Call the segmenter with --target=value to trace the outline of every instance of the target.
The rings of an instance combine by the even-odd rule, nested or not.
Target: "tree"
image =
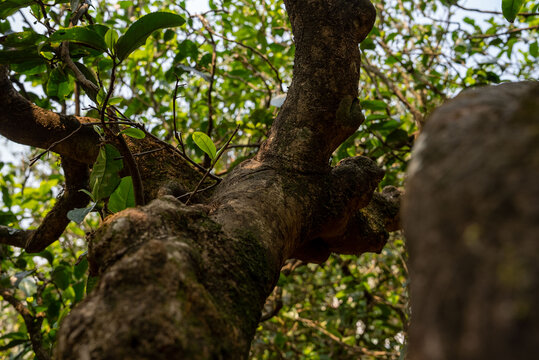
[[[402,214],[410,256],[411,296],[413,319],[410,329],[408,355],[414,359],[528,359],[530,353],[535,351],[539,327],[539,317],[533,307],[539,302],[537,247],[539,209],[536,205],[539,195],[536,179],[539,175],[539,84],[535,82],[518,82],[465,91],[433,113],[414,151],[414,158],[410,166]]]
[[[390,231],[398,229],[398,191],[391,187],[380,193],[381,185],[400,185],[415,132],[423,126],[425,114],[461,87],[500,81],[500,67],[523,78],[532,75],[537,42],[518,66],[479,62],[465,75],[451,69],[455,61],[467,62],[470,50],[481,58],[490,46],[500,48],[499,58],[510,58],[516,41],[486,44],[484,36],[471,34],[468,43],[449,37],[462,30],[449,30],[449,18],[441,25],[410,25],[406,18],[435,13],[437,4],[397,2],[395,6],[376,3],[380,21],[363,45],[362,105],[369,121],[356,132],[363,120],[358,94],[360,55],[357,46],[371,30],[376,12],[368,1],[285,2],[290,25],[280,2],[267,2],[245,9],[243,2],[210,3],[212,10],[204,15],[190,15],[183,4],[168,7],[184,17],[161,12],[139,17],[151,9],[129,1],[118,2],[117,12],[97,11],[89,17],[87,3],[72,2],[73,11],[34,1],[12,1],[1,5],[1,18],[28,4],[45,29],[45,34],[38,34],[29,20],[26,32],[3,36],[4,49],[0,54],[0,63],[9,64],[13,73],[2,67],[0,89],[0,134],[14,141],[60,154],[65,180],[64,193],[34,231],[1,226],[1,242],[25,249],[23,253],[4,247],[4,258],[14,259],[9,270],[19,268],[14,281],[3,282],[2,297],[21,312],[37,358],[47,358],[56,334],[41,335],[43,321],[53,330],[62,319],[56,350],[57,358],[149,358],[183,356],[187,358],[234,358],[246,356],[265,301],[278,280],[281,267],[289,257],[321,264],[331,253],[358,254],[367,251],[381,251]],[[88,253],[74,266],[46,248],[62,234],[70,219],[81,220],[92,210],[100,212],[104,222],[89,217]],[[366,349],[353,338],[351,342],[333,334],[340,346],[349,346],[346,355],[362,353],[372,356],[399,356],[381,348]],[[19,300],[13,292],[29,277],[37,277],[36,299]],[[35,260],[25,254],[37,252],[50,263],[50,278],[32,270]],[[70,306],[59,307],[56,293],[68,295],[74,304],[83,298],[85,286],[90,295],[65,318]],[[399,330],[407,323],[405,311],[394,303],[375,300],[400,316]],[[80,117],[83,90],[97,105]],[[25,90],[25,83],[44,84],[45,97]],[[239,119],[241,142],[228,147],[235,133],[230,126]],[[270,104],[277,104],[286,89],[286,99],[276,117]],[[10,208],[3,221],[7,225],[18,222]],[[133,23],[121,37],[112,29]],[[445,58],[444,49],[454,44],[454,58]],[[293,77],[285,71],[295,55]],[[212,170],[230,171],[222,181]],[[387,54],[383,64],[375,52],[381,49]],[[237,24],[256,24],[255,29],[239,28]],[[83,282],[86,265],[90,268],[87,285]],[[60,108],[59,114],[48,110],[55,102]],[[512,31],[509,36],[517,37],[529,30]],[[382,171],[373,158],[388,171],[384,180]],[[210,138],[218,139],[219,154]],[[400,40],[405,51],[395,50]],[[417,49],[430,49],[417,57]],[[3,200],[13,197],[6,189]],[[191,127],[191,137],[181,134]],[[229,149],[241,149],[232,156]],[[367,156],[345,158],[360,153]]]

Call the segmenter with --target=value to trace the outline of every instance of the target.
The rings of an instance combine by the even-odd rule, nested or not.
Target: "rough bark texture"
[[[403,213],[410,258],[412,321],[410,332],[409,360],[482,359],[529,359],[537,354],[537,341],[539,337],[539,260],[539,83],[515,83],[467,91],[437,110],[431,117],[416,145],[408,175]]]

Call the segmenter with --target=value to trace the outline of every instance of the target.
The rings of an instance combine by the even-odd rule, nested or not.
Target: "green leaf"
[[[27,31],[19,32],[6,35],[0,37],[0,44],[5,48],[22,48],[31,46],[36,44],[41,41],[48,39],[46,37],[35,32],[30,30]]]
[[[156,12],[145,15],[130,26],[124,35],[120,37],[116,45],[116,54],[119,60],[124,60],[127,56],[144,43],[149,35],[156,30],[164,28],[168,28],[182,25],[186,22],[184,18],[175,14],[164,12]]]
[[[118,40],[118,33],[113,29],[109,29],[105,35],[104,38],[104,40],[108,48],[108,49],[113,50]]]
[[[94,288],[97,284],[99,280],[99,277],[97,276],[88,276],[86,286],[86,294],[89,294]]]
[[[119,185],[109,198],[108,207],[109,210],[114,213],[121,211],[129,207],[135,207],[135,202],[134,193],[132,179],[130,175],[121,179],[121,181]]]
[[[75,26],[75,27],[57,30],[56,32],[51,35],[50,40],[54,42],[70,41],[80,43],[91,47],[103,51],[107,50],[107,45],[104,39],[105,38],[92,28],[88,26]]]
[[[79,263],[75,265],[73,274],[74,274],[75,277],[79,279],[83,277],[88,269],[88,261],[86,255]]]
[[[387,108],[387,104],[383,101],[379,100],[363,100],[365,101],[361,101],[361,107],[366,110],[376,111],[379,110],[384,110]]]
[[[145,132],[140,129],[136,128],[127,128],[123,130],[122,129],[121,133],[136,139],[141,139],[145,138],[146,135]]]
[[[18,64],[11,63],[10,66],[11,70],[21,74],[28,75],[35,75],[40,74],[47,73],[49,70],[43,58],[39,57],[40,58],[35,58],[29,61]]]
[[[386,137],[386,141],[389,146],[395,148],[400,148],[408,144],[408,133],[405,131],[401,129],[397,129],[393,131]]]
[[[198,47],[195,43],[188,39],[184,39],[181,43],[178,44],[178,52],[176,56],[175,57],[174,62],[177,63],[181,62],[182,60],[188,57],[195,60],[198,58]]]
[[[194,132],[192,136],[193,140],[197,146],[209,156],[212,160],[215,158],[216,154],[216,147],[213,142],[209,136],[202,132],[197,131],[195,132]]]
[[[529,49],[530,55],[532,55],[534,57],[538,57],[539,53],[539,45],[537,41],[529,45]]]
[[[11,211],[7,212],[0,210],[0,225],[7,225],[13,222],[17,222],[17,218]],[[16,231],[15,229],[12,231]]]
[[[120,177],[118,173],[123,167],[123,163],[121,159],[119,159],[121,156],[118,150],[113,146],[107,143],[105,146],[101,147],[96,162],[94,163],[90,178],[90,187],[95,199],[98,200],[108,197],[116,188],[120,182]]]
[[[76,208],[72,210],[68,211],[67,216],[68,219],[77,223],[80,224],[88,214],[92,211],[95,206],[95,203],[91,204],[93,205],[83,208]]]
[[[0,19],[4,19],[15,12],[19,9],[33,4],[35,0],[4,0],[0,5]]]
[[[526,0],[502,0],[502,11],[504,16],[508,21],[512,23],[515,19],[525,1]]]
[[[55,267],[52,273],[52,279],[53,281],[60,289],[65,290],[69,285],[69,283],[71,279],[71,273],[69,269],[65,266],[64,265],[60,265],[56,267]]]
[[[35,254],[35,256],[39,256],[45,259],[49,262],[50,265],[52,265],[54,260],[54,256],[50,251],[46,250],[43,251],[39,253]]]
[[[43,61],[42,57],[35,51],[26,49],[24,50],[0,50],[0,64],[15,64],[28,62],[32,61],[35,62],[39,61]]]
[[[68,83],[67,85],[68,78],[60,69],[56,68],[52,70],[52,71],[49,77],[46,87],[46,92],[48,96],[54,98],[63,99],[69,92]]]
[[[83,299],[84,295],[85,283],[82,281],[80,281],[72,285],[73,290],[75,294],[74,300],[74,303],[78,303],[79,302]]]

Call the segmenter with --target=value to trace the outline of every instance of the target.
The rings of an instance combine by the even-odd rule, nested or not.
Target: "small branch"
[[[213,131],[214,126],[213,113],[214,109],[213,108],[212,95],[215,78],[216,62],[216,44],[215,40],[213,36],[213,32],[208,22],[201,14],[197,16],[202,23],[205,29],[208,31],[212,48],[212,55],[210,67],[210,73],[209,86],[207,95],[208,111],[208,125],[206,133],[210,138]],[[209,156],[206,153],[204,156],[204,167],[208,167],[210,160]]]
[[[118,134],[116,137],[119,147],[119,151],[126,162],[127,167],[132,178],[133,183],[133,187],[136,205],[139,206],[145,205],[144,191],[143,186],[141,175],[137,164],[131,151],[124,138],[122,134]]]
[[[161,147],[161,148],[154,149],[146,151],[133,154],[133,156],[141,156],[153,153],[160,151],[165,150],[165,147]]]
[[[196,194],[197,193],[199,193],[204,192],[210,190],[219,184],[219,182],[215,182],[215,183],[207,187],[197,190]],[[195,194],[194,190],[193,192],[189,192],[184,194],[177,197],[178,200],[181,200],[186,197],[190,197],[194,195]]]
[[[471,8],[467,8],[458,4],[452,4],[455,6],[463,10],[472,12],[476,12],[485,14],[502,15],[504,14],[502,12],[486,10],[477,9]],[[530,13],[524,12],[526,13],[518,13],[517,16],[526,17],[535,16],[539,16],[539,13]]]
[[[72,60],[69,53],[69,41],[64,41],[61,45],[61,56],[62,60],[69,68],[74,74],[76,79],[80,84],[86,88],[99,93],[99,87],[95,84],[86,78]],[[86,2],[81,2],[78,9],[72,9],[73,12],[70,20],[69,27],[75,26],[83,15],[89,10],[89,6]],[[76,86],[75,90],[76,94],[76,101],[78,101],[78,89]],[[77,115],[80,111],[76,111]]]
[[[422,113],[414,106],[409,102],[399,88],[386,76],[378,69],[370,64],[366,58],[362,65],[365,70],[374,74],[384,82],[388,88],[390,88],[393,92],[399,99],[411,112],[415,122],[419,129],[423,128],[424,121],[424,117]]]
[[[292,319],[294,319],[302,323],[306,326],[313,329],[318,331],[337,343],[347,348],[351,349],[360,354],[377,357],[384,356],[388,356],[392,355],[394,356],[399,355],[399,353],[387,351],[382,351],[370,350],[364,347],[357,346],[348,344],[341,339],[343,338],[332,333],[327,330],[321,325],[312,320],[299,317],[300,316],[296,316]]]
[[[6,244],[24,249],[29,253],[40,252],[59,238],[62,234],[70,221],[67,217],[67,212],[75,208],[83,208],[88,204],[89,200],[88,196],[78,190],[88,188],[89,171],[87,165],[65,157],[62,157],[62,165],[65,175],[65,188],[63,194],[48,213],[43,220],[39,227],[35,230],[23,230],[15,229],[4,226],[0,226],[0,243]]]
[[[524,31],[531,30],[539,29],[539,25],[534,25],[536,26],[532,26],[524,28],[518,28],[509,30],[505,32],[498,33],[492,34],[484,34],[472,36],[468,37],[470,38],[477,38],[482,39],[494,37],[497,37],[505,35],[509,35],[515,33]]]
[[[132,154],[134,157],[147,155],[153,153],[167,149],[165,147],[161,147],[161,148],[154,149],[142,152]],[[124,158],[123,156],[119,156],[119,157],[114,158],[114,160],[119,160]]]
[[[80,116],[80,88],[78,83],[75,83],[74,86],[74,94],[75,100],[74,98],[75,106],[75,116]]]
[[[119,130],[116,134],[108,127],[115,124],[106,121],[106,114],[108,111],[110,117],[115,117],[113,109],[108,110],[108,102],[114,90],[114,85],[116,78],[116,69],[118,64],[113,56],[113,62],[108,90],[100,110],[100,118],[103,129],[107,138],[117,145],[119,151],[126,163],[128,171],[132,178],[136,206],[141,206],[145,204],[143,184],[138,166],[123,136]]]
[[[50,148],[50,150],[62,155],[90,164],[94,162],[97,155],[97,145],[99,141],[98,135],[91,129],[84,128],[80,129],[81,123],[87,123],[95,120],[90,118],[61,115],[39,107],[31,103],[15,90],[8,76],[9,72],[6,66],[0,65],[0,72],[0,119],[0,134],[13,141],[25,145],[36,147],[47,150],[55,139],[63,139]],[[71,135],[74,131],[76,134]]]
[[[16,298],[13,295],[8,289],[0,289],[0,294],[4,300],[14,307],[16,311],[20,314],[24,321],[29,335],[33,350],[38,360],[48,360],[51,358],[48,352],[43,348],[42,343],[43,340],[41,330],[41,326],[45,315],[37,314],[35,317],[24,304]]]
[[[77,81],[83,86],[96,92],[99,92],[99,87],[84,76],[80,70],[72,60],[69,54],[69,44],[67,41],[62,43],[61,48],[61,58],[62,60],[74,74]]]
[[[30,99],[26,90],[23,84],[17,79],[13,76],[11,76],[10,79],[10,81],[17,85],[19,88],[20,93],[28,100],[30,100]]]
[[[259,321],[259,322],[263,322],[268,320],[272,318],[277,315],[282,308],[283,307],[282,294],[282,288],[278,287],[275,292],[274,299],[271,305],[273,305],[270,311],[264,312],[263,312]]]
[[[258,148],[262,145],[260,144],[237,144],[233,145],[229,145],[228,148],[228,149],[239,148]]]
[[[68,139],[81,129],[83,125],[80,123],[78,128],[74,130],[66,136],[63,138],[52,143],[47,149],[35,156],[31,159],[29,165],[30,167],[34,165],[41,157],[50,151],[54,147],[60,143]]]
[[[115,58],[113,58],[112,61],[113,62],[111,72],[109,87],[102,105],[101,104],[100,115],[100,120],[102,125],[105,132],[108,130],[107,125],[105,121],[105,116],[107,108],[108,102],[114,90],[114,84],[116,77],[116,73],[115,75],[117,64]]]
[[[209,32],[218,37],[228,42],[234,43],[241,47],[242,47],[251,51],[258,56],[265,62],[266,62],[271,69],[274,73],[278,83],[281,92],[284,92],[283,86],[283,82],[280,76],[278,71],[268,58],[262,53],[255,48],[244,44],[236,40],[230,39],[222,35],[217,33],[211,29],[208,29]]]
[[[185,156],[186,154],[185,149],[183,141],[181,137],[181,132],[179,135],[178,133],[176,121],[176,106],[177,92],[179,84],[179,80],[177,77],[176,80],[173,98],[173,119],[174,135],[180,146],[181,146],[182,152]]]

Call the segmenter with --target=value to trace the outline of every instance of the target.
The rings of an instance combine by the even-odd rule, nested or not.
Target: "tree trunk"
[[[539,262],[537,256],[539,250],[539,83],[507,84],[467,91],[437,110],[431,117],[416,145],[409,170],[403,212],[410,262],[412,317],[409,339],[409,358],[414,360],[485,359],[529,359],[536,356],[539,336]]]

